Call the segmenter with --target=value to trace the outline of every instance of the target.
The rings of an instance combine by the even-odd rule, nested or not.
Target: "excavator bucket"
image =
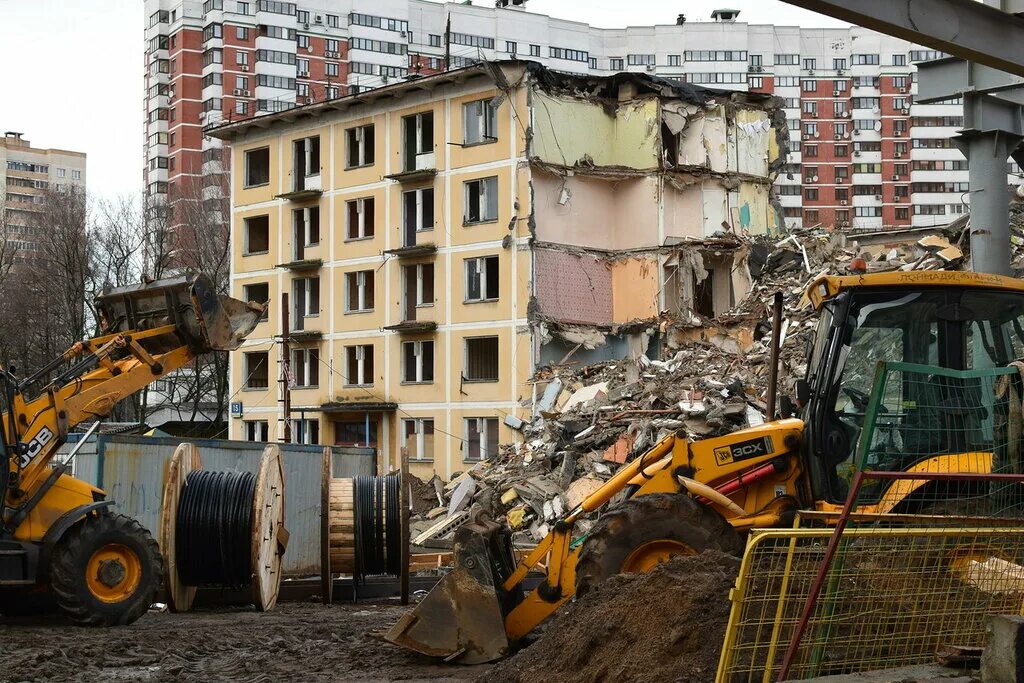
[[[420,653],[464,664],[475,664],[493,661],[506,655],[510,644],[506,635],[505,616],[522,598],[522,590],[504,591],[501,585],[514,567],[511,540],[507,530],[492,521],[468,523],[455,532],[453,551],[454,569],[442,579],[414,609],[402,617],[384,636],[388,641]]]
[[[237,348],[259,322],[266,308],[266,303],[247,303],[217,293],[210,278],[204,274],[189,274],[178,277],[153,281],[137,285],[107,289],[96,298],[96,306],[104,333],[109,334],[134,330],[147,330],[174,324],[177,332],[194,352],[203,353],[213,350],[229,351]]]

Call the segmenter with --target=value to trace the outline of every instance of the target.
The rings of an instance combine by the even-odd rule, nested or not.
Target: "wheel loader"
[[[684,435],[670,435],[625,465],[612,478],[553,525],[551,532],[517,563],[508,528],[477,513],[454,536],[452,571],[411,611],[404,615],[385,635],[390,642],[449,661],[471,664],[499,659],[568,600],[618,573],[646,571],[671,557],[716,549],[740,556],[750,529],[791,526],[799,510],[834,522],[848,494],[849,481],[860,460],[858,446],[879,364],[898,363],[919,379],[895,384],[890,390],[901,393],[890,416],[892,437],[867,443],[873,469],[982,473],[992,471],[991,415],[984,416],[975,385],[940,378],[976,368],[1004,368],[1024,356],[1024,281],[999,276],[967,272],[927,271],[816,277],[806,289],[804,303],[815,308],[819,320],[807,353],[808,373],[795,384],[795,400],[783,401],[799,411],[799,417],[778,417],[772,409],[767,423],[718,437],[692,441]],[[953,493],[926,490],[936,482],[906,479],[858,500],[857,515],[922,515],[927,502]],[[775,336],[768,405],[773,406],[779,344]],[[576,523],[586,515],[596,519],[588,534],[575,533]],[[529,572],[542,572],[543,579],[532,591],[523,590]],[[1019,375],[1014,371],[1017,396],[1023,396]],[[781,318],[781,297],[777,297],[777,318]]]
[[[68,463],[54,461],[71,428],[83,422],[108,416],[117,402],[211,350],[234,350],[259,321],[266,304],[249,304],[218,294],[207,275],[187,275],[104,291],[95,302],[102,334],[75,344],[52,362],[23,379],[0,368],[0,437],[0,614],[15,615],[55,605],[75,622],[84,625],[124,625],[137,619],[148,610],[162,581],[163,559],[150,533],[135,520],[112,511],[115,503],[101,490],[70,475]]]

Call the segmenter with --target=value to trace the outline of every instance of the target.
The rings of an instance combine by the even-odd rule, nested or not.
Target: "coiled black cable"
[[[355,518],[355,580],[361,581],[368,576],[401,574],[401,521],[399,496],[400,488],[400,478],[397,473],[386,477],[358,476],[354,478],[353,487]]]
[[[252,584],[252,519],[256,476],[247,472],[217,472],[200,470],[189,473],[182,489],[178,510],[176,536],[176,555],[179,577],[184,584],[191,586],[205,586],[209,585],[243,587]]]

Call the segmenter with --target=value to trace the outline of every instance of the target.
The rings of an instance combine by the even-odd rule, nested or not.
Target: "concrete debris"
[[[533,378],[534,398],[523,400],[521,416],[505,419],[523,437],[515,443],[500,445],[498,456],[479,464],[444,486],[444,503],[453,515],[475,510],[508,523],[520,544],[539,541],[558,518],[579,505],[622,467],[670,433],[694,441],[765,423],[771,330],[770,302],[776,291],[784,294],[779,394],[793,396],[793,382],[806,374],[806,349],[817,321],[803,294],[809,281],[822,274],[848,275],[856,259],[863,259],[867,272],[966,268],[969,260],[968,220],[947,227],[846,235],[823,229],[793,231],[784,238],[741,238],[752,280],[749,293],[723,313],[711,319],[689,311],[667,311],[654,320],[631,323],[627,331],[630,341],[621,345],[621,358],[583,364],[570,352],[558,363],[540,368]],[[1024,269],[1024,208],[1013,207],[1013,268]],[[569,332],[572,343],[590,348],[606,333],[598,328],[572,327]],[[704,269],[700,259],[687,261],[691,284]],[[449,538],[455,526],[441,526],[433,539]],[[551,324],[548,333],[565,335],[565,329]]]

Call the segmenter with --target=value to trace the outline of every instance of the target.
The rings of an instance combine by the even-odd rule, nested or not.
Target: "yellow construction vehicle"
[[[450,661],[475,664],[499,658],[568,600],[620,572],[643,572],[675,555],[694,554],[713,548],[736,554],[743,552],[743,533],[754,528],[791,526],[797,511],[812,510],[825,519],[842,508],[858,449],[878,361],[899,363],[925,379],[897,385],[899,413],[891,412],[893,443],[872,445],[873,469],[943,472],[991,472],[993,451],[991,428],[967,430],[979,409],[965,381],[938,381],[936,372],[957,377],[972,368],[1003,368],[1024,355],[1024,282],[1006,277],[966,272],[928,271],[818,277],[805,291],[820,320],[809,353],[807,376],[796,383],[796,402],[802,418],[784,418],[719,437],[696,441],[670,435],[623,467],[600,488],[559,521],[533,551],[516,563],[509,529],[480,515],[458,530],[454,540],[454,568],[413,611],[406,614],[385,635],[391,642]],[[874,493],[869,504],[858,505],[858,514],[921,513],[930,482],[906,479]],[[586,535],[574,534],[575,523],[615,498]],[[774,405],[778,339],[773,340],[769,405]],[[535,589],[524,595],[523,580],[532,571],[543,571],[545,577]]]
[[[75,424],[108,416],[117,402],[188,363],[207,351],[235,349],[258,322],[266,305],[248,304],[217,294],[208,276],[185,276],[108,290],[95,300],[103,335],[73,345],[61,357],[22,380],[0,369],[2,443],[0,447],[0,613],[13,614],[31,610],[41,603],[53,602],[75,622],[85,625],[129,624],[148,610],[161,583],[163,561],[153,537],[135,520],[113,512],[104,492],[69,475],[66,463],[53,461],[58,449]]]

